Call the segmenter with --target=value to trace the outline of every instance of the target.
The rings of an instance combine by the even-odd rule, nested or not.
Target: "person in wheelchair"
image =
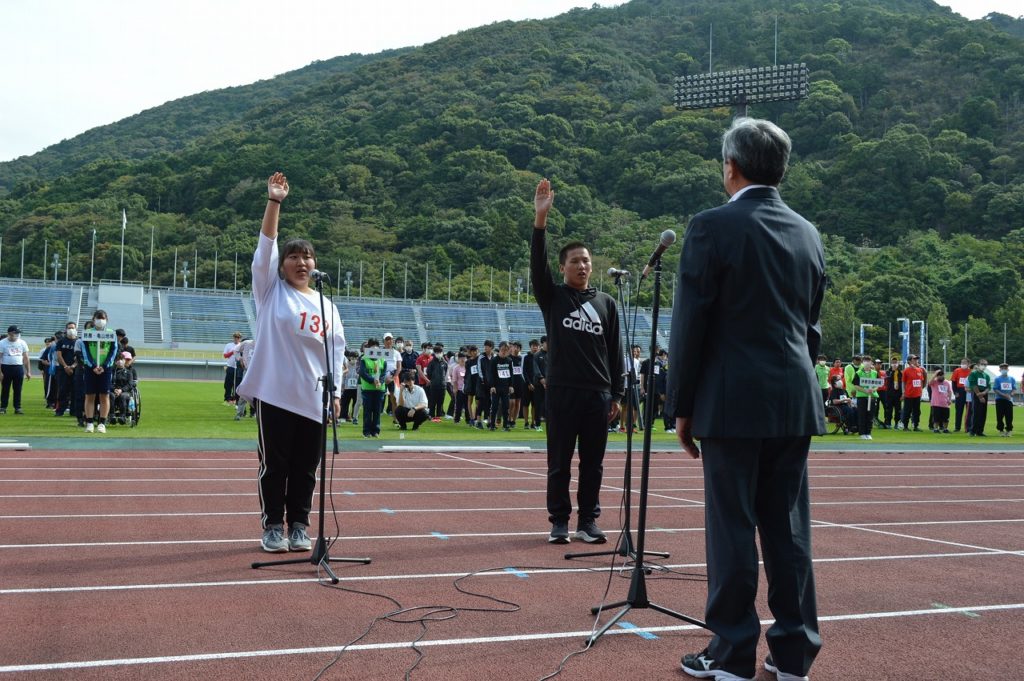
[[[857,431],[857,416],[855,406],[848,393],[843,387],[843,380],[841,376],[833,376],[831,380],[831,386],[826,404],[826,416],[830,422],[837,422],[837,431],[841,428],[844,434]]]
[[[135,394],[137,375],[135,368],[127,365],[131,359],[131,355],[128,351],[124,351],[116,358],[114,372],[112,377],[113,417],[112,421],[121,424],[126,424],[132,416],[133,409],[131,403]]]

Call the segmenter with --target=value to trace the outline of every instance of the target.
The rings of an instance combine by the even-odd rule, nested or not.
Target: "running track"
[[[630,577],[603,557],[565,561],[565,548],[546,544],[543,451],[380,451],[344,453],[335,462],[327,535],[340,535],[332,556],[368,556],[372,565],[333,564],[346,591],[323,585],[312,564],[251,570],[251,561],[273,558],[260,552],[254,455],[243,452],[126,451],[0,451],[0,679],[311,679],[351,641],[371,630],[343,652],[322,679],[401,679],[418,658],[410,643],[421,636],[423,657],[411,678],[447,680],[536,680],[556,670],[565,655],[579,649],[595,623],[588,610],[609,590],[609,602],[625,598]],[[815,560],[824,648],[812,672],[815,679],[1020,679],[1024,624],[1024,452],[821,452],[811,454]],[[704,597],[702,477],[699,464],[676,453],[656,452],[652,461],[647,548],[672,552],[646,581],[650,601],[700,618]],[[703,648],[707,633],[646,608],[632,611],[590,650],[567,661],[560,680],[681,679],[679,656]],[[608,453],[602,526],[610,531],[618,522],[623,453]],[[399,616],[405,622],[373,621],[398,606],[361,590],[389,596],[405,607],[440,606]],[[464,574],[493,569],[459,581],[464,590],[500,597],[515,607],[459,592],[452,583]],[[762,598],[758,609],[767,624],[770,614]],[[636,465],[633,501],[640,483]]]

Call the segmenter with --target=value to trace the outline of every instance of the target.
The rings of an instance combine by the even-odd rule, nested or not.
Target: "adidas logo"
[[[571,312],[568,316],[563,319],[563,327],[598,335],[603,335],[603,328],[596,310],[593,307],[590,302],[585,302],[580,309]]]

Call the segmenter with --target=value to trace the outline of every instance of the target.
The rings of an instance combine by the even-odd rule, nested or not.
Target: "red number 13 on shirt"
[[[321,329],[323,319],[318,315],[307,315],[307,312],[304,311],[300,313],[300,325],[299,330],[303,331],[307,330],[313,334],[318,335],[322,338],[325,336],[325,332],[329,327],[329,323],[325,324]]]

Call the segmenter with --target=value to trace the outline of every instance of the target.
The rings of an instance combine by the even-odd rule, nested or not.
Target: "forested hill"
[[[94,161],[104,159],[143,159],[160,152],[172,152],[231,123],[242,121],[267,103],[284,98],[339,73],[345,73],[371,62],[396,56],[409,50],[401,49],[370,55],[354,54],[321,61],[271,79],[259,81],[250,85],[205,92],[181,98],[142,112],[118,122],[94,128],[71,139],[55,144],[36,154],[0,163],[0,196],[17,183],[29,180],[50,180],[73,172]]]
[[[525,271],[533,186],[541,175],[551,177],[557,193],[554,237],[580,237],[596,245],[598,267],[637,261],[667,226],[679,229],[694,212],[724,201],[718,148],[731,111],[676,112],[671,103],[674,76],[707,70],[709,27],[714,23],[714,70],[772,64],[776,17],[779,25],[778,61],[808,63],[812,74],[811,97],[801,102],[752,107],[751,115],[773,118],[792,134],[796,152],[782,192],[792,205],[816,222],[825,235],[834,286],[827,305],[826,346],[848,345],[850,322],[885,323],[883,316],[935,320],[936,333],[951,333],[972,315],[1001,330],[1001,320],[1015,318],[1024,336],[1024,296],[1020,284],[1024,257],[1024,41],[989,21],[970,22],[929,0],[772,1],[758,0],[636,0],[618,7],[577,9],[550,20],[492,24],[286,89],[287,76],[250,87],[271,88],[275,96],[249,96],[252,108],[216,114],[222,123],[202,128],[215,114],[181,111],[185,131],[175,128],[175,116],[154,119],[169,144],[153,144],[153,153],[114,154],[51,178],[52,168],[75,166],[71,153],[29,176],[6,163],[0,175],[16,181],[0,204],[0,226],[6,246],[0,274],[17,276],[19,263],[8,254],[24,237],[36,254],[45,240],[75,243],[71,276],[87,276],[92,225],[98,228],[97,276],[116,276],[121,207],[131,219],[124,268],[146,279],[150,226],[156,227],[155,282],[170,284],[174,249],[200,249],[199,286],[213,285],[213,254],[249,253],[264,200],[264,180],[274,168],[287,171],[294,191],[285,208],[283,231],[311,236],[327,271],[367,264],[367,293],[380,293],[380,264],[385,263],[386,295],[423,295],[423,272],[429,263],[435,296],[453,271],[453,297],[467,297],[470,279],[478,286],[488,267]],[[142,149],[151,133],[125,127],[131,120],[108,127],[109,140]],[[33,257],[25,276],[42,274],[41,259]],[[230,108],[225,97],[208,106]]]

